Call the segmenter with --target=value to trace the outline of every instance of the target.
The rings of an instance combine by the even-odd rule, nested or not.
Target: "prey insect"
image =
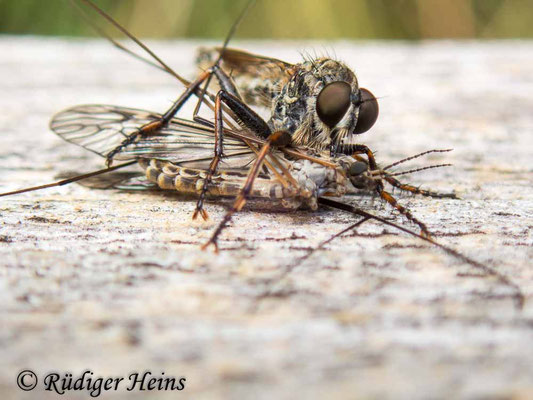
[[[119,186],[154,187],[196,195],[198,199],[191,217],[209,218],[204,206],[208,197],[235,197],[234,202],[203,247],[214,246],[234,215],[251,199],[262,199],[280,203],[283,207],[316,209],[321,206],[339,209],[360,216],[363,221],[373,219],[401,230],[444,249],[447,253],[499,277],[501,281],[514,287],[505,277],[432,239],[428,228],[386,190],[386,185],[411,193],[430,197],[453,198],[455,194],[443,194],[405,184],[397,179],[398,173],[389,172],[393,166],[432,152],[444,152],[449,150],[431,150],[381,168],[369,147],[355,142],[354,138],[372,128],[379,115],[378,101],[370,91],[361,87],[354,72],[343,63],[326,57],[306,60],[297,65],[228,48],[228,42],[243,14],[233,26],[221,48],[201,51],[198,60],[204,70],[192,81],[183,78],[169,67],[147,47],[89,0],[81,0],[125,34],[151,57],[146,58],[125,48],[122,44],[108,37],[117,47],[175,76],[186,88],[166,112],[160,113],[108,105],[85,105],[72,107],[55,115],[50,124],[51,129],[62,138],[104,157],[108,168],[49,184],[1,194],[3,196],[71,183],[137,164],[143,169],[145,178],[123,181]],[[361,190],[376,194],[419,229],[418,233],[356,207],[337,200]],[[180,110],[194,97],[198,98],[192,118],[177,117]],[[264,121],[251,106],[262,106],[271,109],[270,119]],[[213,110],[213,121],[199,115],[202,106]],[[213,94],[210,84],[214,80],[218,83],[218,90]],[[435,165],[403,173],[442,166]]]

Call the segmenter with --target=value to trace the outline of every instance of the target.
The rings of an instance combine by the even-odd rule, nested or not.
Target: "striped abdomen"
[[[168,190],[175,190],[181,193],[194,194],[200,195],[208,172],[204,170],[187,168],[178,166],[170,162],[154,159],[148,160],[140,159],[139,164],[145,169],[147,179],[157,184],[160,188]],[[212,176],[211,182],[208,186],[207,193],[214,196],[237,196],[245,183],[247,175],[239,172],[220,172]],[[272,179],[265,178],[260,176],[255,180],[251,195],[252,197],[270,199],[284,199],[296,196],[296,191],[291,188],[284,188],[282,184]]]

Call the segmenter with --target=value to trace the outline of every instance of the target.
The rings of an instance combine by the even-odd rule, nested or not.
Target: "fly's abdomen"
[[[208,172],[204,170],[187,168],[178,166],[170,162],[154,159],[149,160],[141,159],[138,163],[145,169],[147,179],[152,182],[157,184],[161,189],[170,190],[175,190],[181,193],[187,194],[200,195]],[[213,196],[237,196],[240,192],[246,181],[247,175],[239,172],[221,172],[213,175],[211,180],[207,188],[207,194]],[[293,188],[287,188],[275,180],[266,178],[258,177],[252,189],[251,197],[266,199],[277,200],[293,197],[297,194]]]

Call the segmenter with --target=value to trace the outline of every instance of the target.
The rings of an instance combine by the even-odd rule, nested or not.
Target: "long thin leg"
[[[415,217],[412,214],[409,210],[400,204],[398,202],[390,193],[384,190],[384,186],[382,180],[376,180],[376,190],[380,197],[393,207],[410,221],[418,225],[421,231],[424,236],[431,237],[426,225]],[[373,152],[367,146],[356,144],[349,147],[354,150],[354,155],[361,154],[366,154],[368,160],[368,164],[371,171],[379,170]]]
[[[291,139],[290,134],[284,131],[276,131],[266,141],[262,148],[249,173],[245,184],[236,199],[231,209],[226,214],[213,233],[210,239],[202,246],[202,250],[206,248],[211,244],[215,245],[215,250],[218,251],[217,238],[230,220],[233,214],[241,210],[248,199],[253,186],[254,181],[259,174],[265,158],[272,146],[285,146],[289,144]]]
[[[200,92],[193,114],[193,120],[199,123],[203,124],[207,126],[213,126],[212,123],[199,115],[200,109],[202,104],[204,104],[205,100],[205,96],[209,87],[212,78],[212,74],[210,73],[209,77],[207,78],[201,91]]]
[[[193,214],[193,220],[200,214],[205,221],[208,217],[208,213],[203,210],[203,205],[208,187],[211,182],[212,177],[216,172],[220,161],[223,156],[223,135],[224,129],[223,125],[222,102],[224,102],[236,115],[239,121],[251,131],[261,138],[269,137],[271,131],[265,121],[239,98],[229,93],[224,90],[220,90],[217,94],[215,101],[215,124],[214,128],[215,136],[215,140],[214,157],[210,163],[200,196]],[[229,79],[225,85],[231,88]]]
[[[211,100],[215,98],[205,90],[199,90],[199,84],[192,83],[179,75],[173,70],[149,48],[109,15],[90,0],[81,0],[135,43],[153,59],[155,63],[126,48],[107,34],[96,24],[91,21],[83,9],[73,0],[70,0],[72,4],[97,32],[109,40],[112,44],[136,58],[148,63],[169,73],[178,79],[187,88],[186,92],[194,92],[200,99],[195,114],[196,115],[206,93]],[[190,97],[190,93],[184,93],[184,99],[179,99],[176,103],[165,115],[161,121],[155,121],[144,126],[130,136],[107,156],[107,165],[110,166],[114,156],[126,146],[134,142],[139,135],[147,134],[162,127],[165,124],[173,117],[184,102]],[[221,53],[215,63],[213,68],[217,68],[223,56],[225,50],[231,38],[234,34],[238,26],[246,14],[253,4],[255,0],[250,0],[237,19],[233,24],[225,38]],[[207,74],[210,81],[213,69]],[[206,101],[207,106],[213,110],[213,106]],[[232,128],[232,124],[226,120],[227,126]],[[224,88],[229,91],[227,84]],[[210,123],[206,123],[211,127]]]
[[[283,275],[285,275],[302,263],[310,257],[317,251],[321,249],[326,245],[338,237],[356,228],[371,218],[369,217],[363,217],[358,221],[352,224],[346,228],[339,232],[331,236],[327,239],[318,244],[317,247],[309,249],[304,255],[297,259],[294,264],[291,264],[287,269]]]
[[[384,179],[393,186],[401,190],[409,192],[414,194],[418,194],[424,196],[436,198],[449,198],[456,199],[458,198],[455,193],[441,193],[429,190],[421,189],[411,185],[402,183],[396,179],[389,176],[385,176]]]
[[[200,93],[197,95],[198,99],[193,114],[193,120],[206,126],[213,127],[213,123],[199,115],[201,106],[205,103],[214,113],[214,106],[204,99],[208,93],[208,98],[212,101],[214,97],[208,91],[209,86],[214,74],[216,76],[222,89],[235,96],[241,99],[235,86],[232,82],[230,77],[225,74],[218,66],[219,65],[215,64],[205,72],[209,74]],[[226,125],[234,130],[234,127],[227,118],[223,118]],[[226,107],[222,107],[223,111],[227,112],[230,110]],[[229,82],[224,85],[223,82]],[[217,60],[218,63],[221,60]]]
[[[203,206],[208,187],[211,182],[213,176],[216,172],[220,161],[223,156],[223,125],[221,107],[221,95],[220,91],[217,95],[215,102],[215,120],[214,131],[215,139],[214,156],[208,168],[206,177],[204,181],[200,195],[196,205],[196,208],[192,216],[193,220],[197,218],[199,212],[204,220],[208,220],[208,214],[203,208]]]
[[[418,172],[425,171],[431,169],[446,167],[452,166],[453,164],[448,163],[445,163],[441,164],[437,164],[429,165],[424,167],[420,167],[408,170],[406,170],[395,172],[387,172],[382,167],[381,172],[381,174],[384,175],[392,177],[396,177],[398,176],[412,174]]]
[[[474,260],[445,245],[435,241],[434,239],[419,234],[409,229],[396,224],[385,219],[369,213],[350,205],[342,203],[323,197],[318,197],[319,204],[342,210],[364,217],[370,218],[395,228],[432,244],[440,248],[450,255],[474,267],[483,272],[487,275],[495,277],[501,284],[511,288],[513,291],[512,297],[517,308],[523,308],[525,297],[519,286],[497,270]]]
[[[232,95],[238,99],[242,101],[242,98],[233,82],[232,78],[225,73],[216,63],[211,68],[207,70],[210,74],[209,78],[206,81],[204,86],[201,91],[196,105],[193,114],[193,120],[205,122],[206,120],[199,116],[199,112],[202,104],[203,104],[205,95],[206,94],[213,75],[215,75],[219,83],[220,89]],[[220,58],[216,61],[219,62]]]
[[[409,220],[419,226],[423,235],[427,237],[431,237],[431,235],[427,228],[425,224],[412,215],[412,213],[406,208],[400,204],[398,202],[390,193],[382,189],[378,191],[379,196],[397,210]]]
[[[79,0],[86,4],[102,17],[136,44],[154,60],[156,64],[126,48],[108,35],[94,23],[93,24],[83,9],[76,4],[74,0],[70,0],[76,10],[78,10],[84,19],[100,34],[118,48],[140,60],[148,63],[167,72],[177,78],[184,86],[189,86],[190,82],[176,73],[170,67],[142,42],[104,11],[100,8],[91,0]],[[220,55],[215,64],[218,65],[223,56],[225,50],[227,46],[247,12],[255,2],[255,0],[250,0],[246,5],[236,20],[235,20],[225,38]]]
[[[147,135],[160,129],[166,125],[175,115],[190,97],[194,93],[204,80],[208,78],[209,73],[205,72],[198,77],[194,82],[190,84],[174,103],[161,117],[161,118],[150,122],[142,126],[131,134],[118,146],[109,153],[106,157],[106,163],[108,167],[111,166],[114,156],[119,153],[122,149],[131,144],[140,136]]]
[[[214,129],[215,139],[214,156],[209,166],[207,173],[193,216],[193,221],[200,214],[204,220],[208,220],[208,214],[203,208],[204,203],[208,188],[213,176],[216,172],[221,159],[223,156],[224,127],[223,125],[222,100],[225,96],[226,92],[232,95],[238,100],[242,100],[237,90],[230,77],[228,76],[215,64],[209,71],[210,75],[207,79],[199,97],[193,115],[193,120],[206,125],[212,124],[199,115],[201,105],[203,104],[204,98],[212,78],[213,74],[216,76],[222,89],[216,95],[214,109],[215,118]]]
[[[84,174],[62,180],[52,183],[37,186],[26,188],[4,193],[0,193],[0,197],[23,193],[33,191],[39,190],[52,187],[61,186],[81,180],[113,171],[122,168],[132,165],[137,163],[137,160],[134,160],[114,166]]]
[[[94,10],[116,28],[129,38],[152,58],[166,71],[178,79],[183,85],[188,86],[191,82],[180,76],[174,71],[161,59],[143,43],[100,8],[90,0],[80,0],[82,1]],[[132,52],[125,50],[123,46],[118,44],[114,40],[109,38],[108,34],[103,36],[112,42],[111,43],[118,47],[119,49],[124,50],[130,54],[132,54]],[[85,14],[81,9],[74,4],[78,10]],[[133,55],[137,58],[142,59],[140,56]],[[101,31],[98,27],[97,32]],[[90,24],[94,27],[96,24]],[[144,60],[146,62],[150,61]]]
[[[350,152],[351,150],[351,155],[354,156],[360,154],[364,154],[368,157],[367,158],[370,170],[378,170],[378,167],[373,153],[370,148],[369,148],[365,145],[355,144],[357,145],[350,145],[349,148]]]
[[[423,156],[428,154],[435,153],[440,153],[449,152],[453,150],[454,149],[433,149],[431,150],[425,151],[406,158],[402,159],[384,167],[383,169],[384,171],[403,163]]]
[[[287,277],[293,270],[299,266],[309,258],[317,251],[323,248],[324,246],[345,233],[355,229],[362,224],[370,219],[370,217],[364,217],[360,219],[360,220],[327,239],[318,244],[316,248],[312,248],[309,250],[302,256],[298,258],[292,263],[288,265],[284,271],[278,276],[273,279],[276,283]],[[266,298],[273,295],[275,290],[272,286],[264,292],[259,296],[259,299]]]

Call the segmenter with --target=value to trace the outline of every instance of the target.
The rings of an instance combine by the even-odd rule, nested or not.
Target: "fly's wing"
[[[118,146],[131,134],[137,131],[139,127],[161,117],[158,113],[109,105],[80,105],[63,111],[55,115],[50,123],[50,127],[55,133],[68,142],[73,143],[104,157]],[[181,165],[197,168],[206,168],[213,156],[214,148],[214,134],[213,129],[184,119],[174,118],[167,126],[145,137],[126,147],[113,158],[122,161],[144,158],[155,158],[172,162]],[[241,168],[249,164],[255,157],[255,153],[244,143],[238,139],[225,136],[224,141],[225,159],[221,166],[222,169],[230,169]]]
[[[50,123],[51,130],[68,142],[75,144],[104,157],[111,151],[122,143],[127,137],[141,126],[159,117],[158,114],[140,110],[104,105],[80,105],[60,112],[53,117]]]
[[[279,92],[279,88],[288,82],[295,69],[295,65],[274,58],[266,57],[231,48],[226,48],[222,56],[221,68],[232,77],[241,95],[247,104],[259,106],[270,107],[272,99]],[[220,54],[221,48],[200,48],[197,57],[197,65],[202,69],[206,69],[212,66]]]

